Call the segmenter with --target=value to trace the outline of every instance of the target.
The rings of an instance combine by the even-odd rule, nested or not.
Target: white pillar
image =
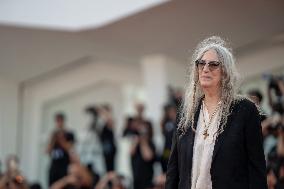
[[[150,55],[143,58],[141,62],[142,72],[142,76],[144,81],[145,97],[146,112],[146,117],[152,121],[153,125],[154,136],[154,141],[156,145],[158,151],[162,150],[163,144],[163,138],[161,132],[160,125],[160,121],[162,117],[163,109],[164,104],[167,102],[167,82],[166,65],[167,61],[165,56],[161,55]]]
[[[167,100],[167,88],[166,61],[166,57],[162,55],[150,55],[142,59],[142,69],[144,81],[144,85],[146,94],[146,116],[156,123],[160,121],[162,114],[162,109]]]

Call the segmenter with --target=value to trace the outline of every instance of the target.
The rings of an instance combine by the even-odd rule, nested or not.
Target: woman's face
[[[200,60],[202,62],[207,64],[203,65],[201,63],[198,67],[198,71],[199,81],[202,89],[215,89],[220,87],[222,75],[221,65],[220,63],[217,67],[216,65],[218,64],[214,64],[208,65],[211,63],[218,63],[219,61],[218,56],[215,50],[210,50],[206,51]]]

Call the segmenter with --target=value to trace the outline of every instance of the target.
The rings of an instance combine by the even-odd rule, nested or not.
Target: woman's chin
[[[203,83],[199,86],[201,86],[201,88],[205,89],[209,88],[212,88],[214,86],[210,83]]]

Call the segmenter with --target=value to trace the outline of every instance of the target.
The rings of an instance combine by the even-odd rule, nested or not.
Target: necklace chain
[[[219,109],[221,104],[222,103],[218,102],[217,106],[211,115],[210,114],[208,125],[207,125],[205,121],[205,117],[204,110],[205,103],[203,100],[202,108],[203,120],[205,127],[204,125],[203,137],[204,135],[204,139],[205,141],[208,136],[209,136],[208,132],[209,126],[210,126],[213,119],[213,118]]]

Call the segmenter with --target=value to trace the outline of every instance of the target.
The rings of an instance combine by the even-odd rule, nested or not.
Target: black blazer
[[[242,99],[234,104],[231,108],[232,112],[229,116],[226,126],[223,132],[217,137],[214,148],[211,167],[210,171],[213,189],[267,189],[266,172],[266,165],[264,156],[261,126],[259,113],[255,105],[250,101],[246,99]],[[191,189],[191,183],[192,159],[195,134],[190,127],[184,135],[182,135],[177,132],[173,137],[172,147],[166,177],[166,189]],[[201,103],[199,103],[198,109],[195,114],[195,120],[194,127],[196,128],[201,105]]]

